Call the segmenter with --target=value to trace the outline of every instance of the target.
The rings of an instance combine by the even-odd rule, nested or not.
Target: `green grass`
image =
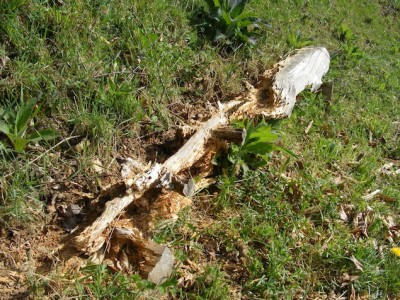
[[[11,228],[29,228],[43,221],[48,176],[58,180],[91,182],[90,160],[99,156],[105,165],[120,151],[121,141],[167,130],[188,117],[176,104],[205,106],[205,102],[225,101],[244,89],[244,80],[255,83],[259,73],[301,44],[325,45],[331,54],[331,67],[325,79],[334,81],[334,99],[328,104],[322,96],[304,92],[291,117],[274,125],[284,134],[283,146],[300,156],[286,164],[287,156],[277,152],[266,169],[250,172],[244,177],[220,177],[218,197],[203,193],[196,196],[191,210],[185,210],[175,225],[159,227],[153,235],[157,241],[171,244],[179,261],[172,279],[158,291],[180,299],[273,299],[314,298],[332,293],[349,296],[353,285],[356,294],[371,299],[394,298],[400,294],[400,261],[389,249],[400,244],[395,228],[390,232],[385,223],[390,216],[396,224],[400,223],[400,192],[399,177],[381,175],[378,170],[386,163],[400,161],[399,118],[399,75],[400,3],[396,1],[251,1],[248,9],[273,25],[260,37],[257,48],[241,47],[230,53],[198,36],[192,21],[205,3],[201,1],[65,1],[61,6],[55,1],[12,1],[0,3],[0,103],[2,107],[21,100],[35,99],[44,106],[35,121],[39,128],[54,127],[60,135],[60,139],[28,147],[24,153],[1,153],[0,222]],[[58,283],[69,287],[60,295],[105,298],[132,299],[154,287],[137,278],[110,273],[100,267],[84,270],[89,277],[84,280],[59,279]],[[40,298],[57,286],[38,278],[32,280],[33,296]],[[368,214],[368,236],[355,230],[354,220],[361,213]],[[36,157],[63,139],[74,135],[80,137],[64,143],[30,165]],[[365,201],[361,197],[377,189],[393,201],[387,202],[381,198]],[[78,151],[72,146],[86,138],[91,144],[83,151]],[[345,209],[350,222],[340,220],[341,206]],[[351,260],[352,255],[362,264],[362,272]],[[108,284],[114,282],[121,290],[109,290]],[[313,124],[308,134],[303,133],[312,120]]]

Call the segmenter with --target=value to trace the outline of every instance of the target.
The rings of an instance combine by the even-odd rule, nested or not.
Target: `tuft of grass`
[[[290,31],[287,35],[287,42],[293,49],[297,49],[312,45],[312,40],[307,38],[305,38],[301,35],[300,31],[294,32]]]
[[[70,274],[60,277],[56,275],[47,277],[39,276],[33,276],[29,279],[32,292],[37,296],[50,295],[50,297],[77,297],[82,298],[111,299],[158,299],[164,295],[175,283],[171,281],[167,281],[161,285],[157,286],[151,282],[143,279],[138,275],[128,276],[118,272],[118,273],[111,272],[106,265],[88,265],[80,270],[81,274],[80,278],[71,278]],[[64,286],[63,290],[58,289],[59,282],[63,282]]]
[[[43,207],[41,200],[42,195],[38,189],[39,181],[37,177],[33,172],[32,167],[28,164],[17,160],[10,164],[8,157],[3,157],[1,161],[3,175],[0,179],[1,186],[0,195],[0,221],[8,228],[18,227],[23,225],[29,228],[29,224],[38,222],[40,223],[44,220]],[[7,168],[4,167],[6,164]]]

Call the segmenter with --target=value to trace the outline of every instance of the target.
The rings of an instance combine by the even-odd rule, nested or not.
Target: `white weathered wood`
[[[100,217],[90,226],[85,229],[80,235],[75,238],[75,247],[89,254],[94,252],[101,248],[105,241],[104,236],[102,239],[101,234],[118,215],[123,210],[136,199],[138,199],[167,173],[177,174],[180,171],[189,167],[197,161],[206,151],[205,146],[211,135],[212,130],[228,122],[226,115],[229,109],[241,102],[239,101],[232,101],[225,105],[221,105],[218,113],[202,125],[199,129],[177,153],[171,157],[163,164],[156,164],[148,171],[133,178],[126,181],[126,185],[133,189],[122,198],[118,197],[106,203],[106,208]]]
[[[139,174],[139,175],[132,179],[129,179],[126,181],[127,187],[131,187],[136,191],[142,192],[141,191],[149,189],[160,177],[160,176],[162,169],[162,165],[157,163],[151,168],[151,169],[143,174],[143,173]]]
[[[163,167],[173,174],[175,174],[184,169],[188,168],[192,165],[202,157],[206,151],[205,147],[211,136],[213,130],[228,123],[227,115],[229,115],[229,110],[242,102],[240,101],[232,101],[225,104],[220,104],[218,113],[213,116],[201,126],[195,134],[179,149],[177,153],[170,157],[163,165]]]
[[[106,237],[102,236],[103,231],[107,228],[110,223],[116,218],[121,211],[135,199],[135,195],[131,194],[123,197],[118,197],[106,203],[106,207],[102,214],[92,225],[88,227],[81,233],[76,237],[75,242],[75,247],[87,253],[91,253],[95,252],[101,248],[106,240]]]
[[[290,116],[296,101],[296,96],[308,86],[311,86],[311,91],[316,92],[322,83],[322,77],[325,75],[329,68],[330,58],[328,51],[324,48],[320,47],[314,48],[306,48],[299,50],[294,56],[290,56],[281,63],[279,63],[279,71],[275,74],[273,82],[273,89],[276,94],[276,104],[278,104],[280,109],[275,114],[279,115]]]
[[[307,87],[311,85],[311,91],[315,92],[322,85],[322,78],[329,69],[330,59],[329,51],[322,47],[307,47],[302,49],[297,50],[295,54],[278,63],[264,73],[263,78],[258,86],[251,92],[249,96],[251,100],[240,107],[232,116],[238,118],[245,116],[264,115],[266,118],[275,119],[290,117],[296,101],[296,96]]]
[[[140,198],[144,193],[156,184],[169,173],[173,175],[192,166],[197,161],[207,152],[206,146],[212,135],[212,131],[220,127],[228,124],[230,119],[241,118],[249,116],[263,115],[268,118],[282,118],[290,116],[296,101],[296,96],[308,86],[315,92],[321,84],[323,75],[328,71],[330,59],[328,51],[321,47],[309,47],[297,51],[294,55],[287,58],[266,72],[259,85],[255,88],[251,88],[250,92],[224,104],[220,104],[219,111],[199,127],[196,133],[185,143],[181,149],[162,164],[155,164],[150,170],[125,181],[129,189],[123,197],[116,198],[108,202],[105,210],[99,218],[89,227],[84,230],[75,240],[76,247],[88,253],[92,253],[101,247],[105,240],[101,237],[102,233],[119,214],[124,209],[135,200]]]

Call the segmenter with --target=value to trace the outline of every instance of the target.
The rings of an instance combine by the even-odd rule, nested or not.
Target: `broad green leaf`
[[[258,19],[259,18],[254,17],[253,13],[251,12],[245,12],[235,17],[235,19],[240,21],[243,20],[249,20],[254,22],[254,21]]]
[[[146,35],[140,31],[139,33],[139,37],[141,45],[144,48],[148,48],[150,44],[150,43]]]
[[[9,128],[14,127],[15,121],[15,113],[13,109],[10,108],[13,106],[10,106],[3,110],[3,111],[1,115],[0,114],[0,119],[3,119],[7,124],[8,122]]]
[[[220,6],[221,8],[221,4],[219,0],[213,0],[214,4],[214,6],[219,8]]]
[[[232,18],[236,18],[238,16],[243,12],[246,5],[249,1],[250,0],[229,0],[230,11],[229,12]]]
[[[231,122],[232,126],[233,126],[238,129],[241,129],[246,127],[245,121],[243,120],[234,120]]]
[[[0,131],[4,133],[5,134],[9,134],[11,133],[11,129],[9,127],[4,121],[0,120]]]
[[[254,23],[248,20],[244,20],[242,21],[237,21],[237,24],[238,28],[246,28],[251,25],[254,24]]]
[[[231,148],[227,156],[228,160],[233,164],[235,164],[238,160],[240,156],[240,154],[239,147],[237,145],[233,144],[232,143]]]
[[[34,110],[30,118],[31,119],[35,118],[39,112],[42,108],[44,104],[44,102],[43,102],[38,105],[37,106]]]
[[[249,136],[250,139],[254,138],[258,138],[260,140],[258,141],[267,142],[273,142],[278,140],[280,136],[272,132],[272,128],[264,123],[260,123],[255,129]]]
[[[259,168],[263,167],[268,164],[269,157],[265,155],[260,155],[256,158],[258,158],[258,160],[252,164],[252,168],[256,169]]]
[[[246,129],[247,135],[250,139],[251,134],[252,135],[254,128],[254,124],[253,120],[251,120],[246,124]]]
[[[18,137],[17,137],[13,140],[12,141],[14,148],[17,152],[21,152],[25,150],[26,146],[28,141],[26,139]]]
[[[52,129],[41,129],[43,130],[39,130],[29,135],[27,139],[30,141],[35,142],[41,141],[42,140],[46,141],[54,139],[58,137],[58,133]]]
[[[232,22],[232,20],[230,16],[227,12],[223,10],[222,13],[222,19],[226,22],[224,23],[228,26],[230,26]]]
[[[18,109],[16,117],[16,128],[15,128],[17,132],[23,131],[27,126],[29,120],[32,114],[34,107],[36,103],[36,100],[32,99],[25,103]]]
[[[242,148],[241,152],[245,152],[257,154],[264,155],[274,150],[274,145],[273,145],[270,143],[259,142],[256,142],[249,144]]]
[[[156,41],[158,37],[156,34],[152,33],[147,34],[147,35],[140,31],[139,33],[139,37],[141,44],[143,48],[149,48],[152,44],[152,43]]]
[[[11,134],[7,134],[8,141],[12,144],[12,145],[15,150],[15,142],[17,138],[13,133],[9,133]]]
[[[158,38],[157,34],[151,33],[147,35],[149,40],[150,40],[151,43],[155,42]]]

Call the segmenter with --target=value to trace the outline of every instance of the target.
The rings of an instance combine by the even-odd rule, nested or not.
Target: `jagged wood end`
[[[296,102],[296,96],[308,87],[311,87],[311,91],[315,92],[322,85],[322,78],[329,69],[330,61],[330,55],[326,48],[322,47],[307,47],[296,51],[295,54],[276,64],[270,69],[264,73],[259,84],[250,93],[248,97],[251,100],[247,102],[239,108],[231,116],[232,119],[242,118],[245,116],[251,117],[261,115],[269,119],[278,119],[290,116]]]

